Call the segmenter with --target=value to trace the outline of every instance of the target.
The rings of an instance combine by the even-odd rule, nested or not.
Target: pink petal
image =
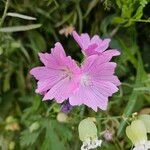
[[[114,57],[112,56],[116,56],[120,55],[120,52],[118,50],[114,49],[110,49],[106,51],[101,54],[106,55],[108,56],[106,57],[111,56]]]
[[[38,54],[41,61],[45,66],[47,66],[51,65],[50,59],[51,61],[51,55],[48,53],[40,53]]]
[[[99,92],[103,95],[107,97],[110,96],[111,96],[118,91],[118,90],[117,86],[112,83],[108,81],[103,81],[96,79],[93,80],[93,85],[98,88],[96,89],[100,91]]]
[[[95,43],[90,45],[89,45],[87,49],[85,50],[83,50],[83,55],[85,52],[86,57],[87,56],[93,55],[98,53],[94,50],[99,46]]]
[[[81,39],[83,44],[81,45],[83,45],[83,49],[86,49],[88,46],[90,42],[90,38],[88,34],[87,33],[83,33],[82,35],[81,33]]]
[[[91,56],[90,56],[87,58],[86,58],[81,67],[82,72],[89,74],[98,75],[112,75],[114,73],[116,65],[116,63],[110,62],[104,62],[108,60],[103,56],[93,55]]]
[[[66,77],[68,78],[63,79],[53,86],[45,95],[43,99],[44,100],[52,99],[55,98],[58,103],[62,103],[64,100],[68,99],[70,95],[76,87],[75,81],[70,79],[70,77]]]
[[[81,67],[82,72],[89,72],[94,66],[94,68],[98,66],[95,66],[95,63],[98,59],[98,55],[92,55],[88,57],[87,57],[82,64]]]
[[[96,68],[96,67],[91,69],[90,72],[91,74],[96,75],[100,75],[98,76],[105,75],[111,75],[115,73],[115,69],[117,64],[113,62],[105,62],[107,63],[100,64],[101,62],[100,63],[98,61],[95,65],[100,67]]]
[[[97,44],[102,42],[102,38],[101,40],[100,37],[97,35],[96,35],[92,37],[91,42],[92,43],[97,43]]]
[[[33,68],[30,72],[33,76],[34,75],[37,80],[39,80],[38,83],[38,85],[36,91],[38,93],[42,93],[48,90],[55,84],[61,80],[63,76],[62,77],[62,72],[61,70],[57,70],[51,69],[44,67],[35,67],[37,68]]]
[[[108,62],[113,58],[111,57],[120,55],[120,52],[114,49],[109,49],[111,50],[107,50],[102,53],[99,53],[99,59],[101,62],[101,64],[107,62]]]
[[[42,79],[42,80],[50,78],[53,76],[57,76],[56,75],[58,76],[61,72],[62,71],[52,69],[45,67],[37,67],[33,68],[30,72],[31,76],[32,75],[38,80]]]
[[[43,81],[39,81],[38,80],[37,85],[36,93],[42,94],[45,93],[46,95],[46,93],[54,84],[54,82],[52,80],[48,79],[47,79]]]
[[[84,50],[87,48],[90,42],[90,38],[88,34],[86,33],[80,35],[80,37],[76,31],[73,31],[72,33],[73,37],[80,47]]]
[[[71,71],[72,70],[73,73],[79,74],[80,72],[80,68],[77,64],[74,59],[73,59],[69,56],[64,60],[63,64],[64,63],[68,69],[69,67]]]
[[[102,76],[103,75],[99,76],[99,80],[106,81],[108,81],[112,83],[117,86],[119,86],[121,84],[117,76],[114,75]]]
[[[62,58],[66,56],[66,54],[61,44],[62,43],[57,42],[55,45],[55,47],[51,49],[51,53],[54,57],[58,58]]]
[[[66,57],[65,51],[64,50],[62,46],[58,41],[55,45],[55,47],[51,49],[51,54],[47,53],[39,53],[39,56],[42,63],[46,66],[50,68],[54,68],[56,69],[60,68],[60,64],[62,64],[63,58]]]
[[[102,52],[106,50],[109,46],[109,44],[111,40],[109,39],[104,39],[99,45],[97,49],[95,50],[98,52]]]
[[[73,96],[72,95],[69,99],[70,104],[74,106],[75,105],[79,105],[83,104],[87,105],[87,106],[92,108],[93,110],[97,111],[97,109],[98,107],[102,109],[102,110],[106,110],[107,106],[108,98],[104,96],[98,91],[97,90],[95,87],[85,87],[81,86],[77,92],[76,90],[76,92]]]
[[[72,34],[74,39],[83,50],[83,45],[82,41],[80,37],[76,31],[73,31]]]

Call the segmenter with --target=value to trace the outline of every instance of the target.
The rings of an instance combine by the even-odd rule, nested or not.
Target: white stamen
[[[67,76],[71,77],[73,73],[72,72],[69,68],[66,68],[62,69],[62,71],[61,76],[64,77],[69,77]]]
[[[97,138],[95,139],[91,139],[93,140],[87,139],[87,140],[83,142],[83,144],[81,148],[81,150],[87,150],[94,149],[101,146],[102,140],[98,140]]]
[[[81,80],[79,81],[81,81],[81,85],[87,86],[92,85],[91,79],[90,76],[89,76],[85,74],[81,76]]]
[[[136,144],[133,150],[149,150],[150,148],[150,141],[141,141],[141,142]]]

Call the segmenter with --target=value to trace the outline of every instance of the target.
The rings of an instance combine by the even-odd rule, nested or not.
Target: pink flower
[[[81,67],[81,71],[80,80],[77,88],[74,92],[69,98],[69,101],[71,105],[79,105],[84,104],[90,107],[94,110],[97,111],[97,108],[101,108],[102,110],[106,110],[108,103],[108,97],[111,96],[112,96],[112,94],[118,91],[118,90],[117,86],[120,85],[120,81],[118,80],[117,76],[114,75],[114,72],[116,67],[116,63],[112,62],[109,62],[112,56],[110,55],[105,55],[94,55],[87,57]]]
[[[44,95],[43,101],[44,100],[46,100],[55,98],[55,99],[58,103],[62,103],[65,99],[68,99],[72,92],[76,89],[78,77],[78,75],[80,72],[80,68],[79,68],[74,60],[72,60],[70,56],[66,56],[66,55],[62,46],[60,43],[56,43],[54,48],[51,49],[51,54],[48,53],[44,53],[46,54],[40,53],[39,56],[41,61],[44,65],[43,67],[39,67],[33,68],[30,72],[38,81],[38,86],[36,90],[36,92]]]
[[[44,96],[43,100],[50,100],[55,99],[59,103],[61,103],[68,99],[70,104],[74,106],[75,105],[80,105],[84,104],[96,111],[99,108],[103,110],[106,110],[108,103],[108,98],[118,91],[117,85],[118,87],[120,84],[120,82],[114,74],[116,66],[116,63],[110,61],[112,57],[121,54],[116,50],[106,50],[109,45],[110,39],[101,40],[96,34],[91,40],[88,34],[83,34],[82,33],[80,37],[74,30],[73,36],[87,56],[81,65],[80,68],[76,63],[70,56],[66,56],[64,49],[60,43],[56,43],[54,48],[51,49],[51,53],[44,53],[46,54],[40,53],[39,55],[40,59],[44,66],[40,67],[35,67],[29,72],[38,80],[36,92],[41,94]]]
[[[111,40],[109,39],[108,38],[103,40],[97,35],[93,36],[90,40],[90,36],[86,33],[82,33],[84,34],[78,35],[79,34],[75,31],[74,30],[72,34],[75,40],[81,48],[84,55],[85,53],[85,56],[91,56],[89,55],[99,54],[99,55],[103,53],[109,46],[109,44]],[[111,54],[112,50],[115,55],[114,56],[120,55],[120,52],[114,49],[109,49],[111,50],[107,50],[107,54],[108,53],[110,52]]]

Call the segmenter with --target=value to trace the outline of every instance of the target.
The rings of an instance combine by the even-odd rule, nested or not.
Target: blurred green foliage
[[[96,117],[99,135],[106,129],[112,129],[115,133],[112,142],[104,141],[102,150],[120,150],[129,149],[131,144],[125,135],[126,118],[130,117],[133,112],[143,111],[150,106],[150,55],[149,51],[150,47],[150,30],[149,26],[150,20],[150,5],[149,0],[41,0],[19,0],[1,0],[0,3],[0,88],[0,148],[3,150],[12,149],[19,150],[25,149],[32,150],[67,150],[71,149],[75,150],[79,150],[81,145],[78,135],[77,126],[82,119],[89,116]],[[34,79],[30,76],[29,71],[32,67],[39,65],[38,52],[43,52],[48,50],[53,46],[56,41],[60,41],[64,46],[68,54],[77,60],[81,60],[80,50],[74,42],[71,36],[60,35],[59,31],[64,28],[71,25],[79,32],[87,32],[91,35],[98,34],[103,38],[108,37],[112,38],[111,44],[111,48],[115,48],[121,51],[121,56],[115,60],[118,64],[117,73],[122,83],[120,87],[120,91],[111,98],[108,110],[104,112],[99,110],[96,114],[93,110],[83,106],[75,107],[68,115],[69,121],[66,123],[59,123],[56,118],[61,106],[53,101],[46,102],[42,102],[40,96],[34,93],[36,85]]]

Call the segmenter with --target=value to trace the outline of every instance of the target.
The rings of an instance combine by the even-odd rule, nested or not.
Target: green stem
[[[80,114],[79,114],[81,119],[83,119],[85,110],[85,106],[83,105],[81,108]]]
[[[82,17],[82,13],[80,7],[79,0],[76,7],[79,19],[79,31],[81,34],[82,31],[83,23],[82,20],[83,22]]]
[[[133,113],[137,98],[138,98],[139,92],[134,90],[134,88],[133,89],[133,90],[128,102],[128,103],[124,111],[123,117],[124,116],[126,118],[127,118]],[[143,76],[145,73],[143,66],[143,65],[140,53],[138,52],[140,51],[137,52],[138,56],[138,65],[136,79],[134,87],[136,87],[138,87],[141,83],[141,79],[142,81]],[[121,136],[123,130],[127,123],[126,120],[122,120],[121,124],[120,122],[120,127],[119,127],[117,135],[120,136]]]
[[[121,116],[116,116],[112,117],[106,117],[100,118],[102,117],[95,117],[99,119],[97,120],[99,120],[112,119],[113,118],[117,119],[121,119],[123,117]]]
[[[119,150],[122,150],[122,148],[120,144],[120,143],[117,138],[116,138],[114,142],[116,146],[117,146]]]
[[[7,12],[10,0],[7,0],[6,2],[4,11],[0,22],[0,28],[4,22]]]
[[[130,19],[131,21],[136,22],[141,22],[150,23],[150,19],[146,20],[140,19],[136,20],[138,19]]]

